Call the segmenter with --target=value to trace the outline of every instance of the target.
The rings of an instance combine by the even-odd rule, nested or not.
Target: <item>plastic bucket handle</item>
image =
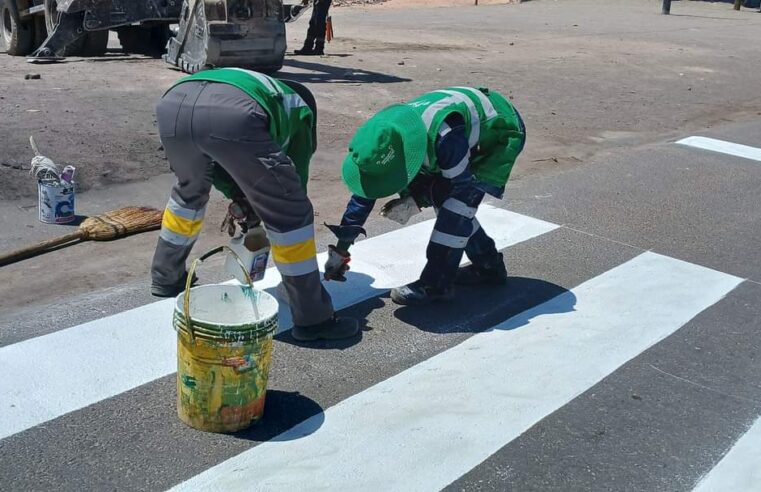
[[[243,271],[246,280],[252,292],[254,289],[252,280],[249,273],[239,257],[234,251],[227,246],[220,246],[205,253],[201,256],[194,260],[188,273],[185,288],[183,300],[183,310],[185,318],[186,327],[190,335],[191,342],[195,342],[195,335],[190,314],[190,293],[193,276],[198,265],[210,257],[225,250],[233,256]]]

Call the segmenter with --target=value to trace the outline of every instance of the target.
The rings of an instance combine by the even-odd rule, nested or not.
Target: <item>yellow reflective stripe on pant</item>
[[[199,210],[196,210],[184,207],[172,198],[170,198],[163,215],[160,236],[164,240],[176,245],[183,246],[190,244],[195,241],[203,225],[203,219],[205,211],[205,207]]]
[[[316,258],[316,246],[314,240],[314,224],[309,225],[289,232],[280,232],[267,229],[269,238],[272,244],[271,251],[274,262],[282,275],[291,276],[298,276],[307,274],[318,270]]]

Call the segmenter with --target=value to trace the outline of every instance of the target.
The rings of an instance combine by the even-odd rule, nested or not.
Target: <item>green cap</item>
[[[379,112],[360,127],[349,145],[349,152],[343,164],[342,171],[343,180],[352,193],[365,198],[376,199],[390,196],[405,189],[419,172],[423,164],[427,150],[427,133],[426,128],[419,114],[406,104],[396,104],[388,107]]]

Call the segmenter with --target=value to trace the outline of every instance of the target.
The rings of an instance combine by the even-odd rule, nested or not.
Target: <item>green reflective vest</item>
[[[279,145],[294,164],[305,189],[307,184],[309,165],[314,150],[313,134],[314,114],[301,97],[285,84],[271,77],[253,71],[236,68],[220,68],[201,71],[178,80],[175,85],[191,81],[208,81],[233,85],[251,96],[267,113],[269,121],[269,132],[274,141]],[[229,198],[231,198],[234,187],[226,173],[215,173],[214,186]]]
[[[459,114],[464,120],[471,151],[470,167],[477,180],[502,189],[506,184],[513,166],[525,143],[525,130],[516,111],[508,100],[498,93],[484,88],[451,87],[428,93],[406,103],[418,112],[427,128],[428,136],[428,150],[423,169],[430,173],[440,173],[436,155],[436,145],[439,129],[445,119],[455,113]]]

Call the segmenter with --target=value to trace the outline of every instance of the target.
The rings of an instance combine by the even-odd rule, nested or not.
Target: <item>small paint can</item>
[[[75,220],[75,186],[73,182],[71,183],[55,181],[38,181],[38,200],[39,220],[44,223],[55,224],[62,224],[69,223]]]

